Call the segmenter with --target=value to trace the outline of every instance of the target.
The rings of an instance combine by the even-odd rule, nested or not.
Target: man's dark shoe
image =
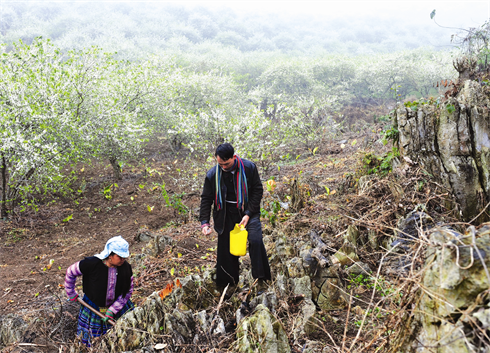
[[[230,299],[235,292],[237,291],[237,287],[236,285],[232,285],[230,284],[227,289],[224,298],[226,300]],[[219,290],[221,293],[220,297],[222,295],[226,287],[223,287],[219,288]]]
[[[269,287],[267,281],[261,278],[260,278],[257,283],[257,295],[260,295],[268,291]]]

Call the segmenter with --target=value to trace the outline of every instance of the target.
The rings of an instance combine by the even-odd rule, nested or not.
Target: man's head
[[[233,169],[235,165],[235,160],[236,158],[234,154],[234,149],[232,145],[228,143],[223,143],[218,146],[215,153],[215,156],[220,167],[225,171],[229,171]]]
[[[216,149],[215,156],[220,158],[225,161],[233,157],[234,155],[234,150],[233,146],[229,143],[222,143],[224,144],[220,144]]]

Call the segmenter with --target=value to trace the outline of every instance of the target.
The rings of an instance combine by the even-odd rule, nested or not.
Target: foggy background
[[[356,55],[383,53],[426,47],[436,50],[451,49],[451,35],[459,33],[462,29],[481,26],[489,16],[489,1],[274,1],[191,1],[177,2],[155,1],[130,1],[126,2],[104,1],[0,1],[0,41],[8,45],[20,39],[28,44],[36,37],[50,38],[55,45],[63,49],[79,49],[94,45],[99,46],[110,52],[117,52],[120,58],[136,59],[144,54],[174,50],[187,51],[200,46],[199,51],[204,52],[214,47],[233,47],[243,52],[259,51],[314,56],[329,53]],[[439,25],[452,28],[440,28],[430,17],[430,13],[436,9],[435,19]]]

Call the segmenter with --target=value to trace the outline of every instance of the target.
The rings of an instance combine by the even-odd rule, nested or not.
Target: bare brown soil
[[[116,235],[122,235],[130,244],[131,255],[138,254],[146,244],[136,241],[135,237],[139,229],[145,228],[152,230],[167,228],[169,233],[177,242],[175,257],[171,266],[162,259],[156,259],[169,269],[155,276],[147,273],[145,279],[157,277],[156,282],[140,281],[133,296],[136,304],[171,277],[170,269],[177,267],[174,276],[183,275],[178,268],[192,268],[212,265],[214,258],[206,255],[215,242],[213,237],[205,238],[201,235],[196,218],[199,202],[199,190],[190,190],[189,182],[179,178],[179,174],[184,173],[185,168],[182,155],[169,158],[148,148],[147,152],[151,157],[148,163],[143,164],[139,161],[133,161],[132,166],[123,167],[123,179],[118,181],[112,180],[112,168],[108,165],[95,164],[77,167],[78,180],[75,185],[82,191],[76,198],[54,196],[54,202],[40,205],[38,212],[31,210],[16,214],[8,221],[0,222],[0,278],[1,288],[0,313],[5,314],[13,312],[30,311],[43,306],[45,301],[54,295],[64,296],[63,284],[66,268],[77,261],[102,251],[107,240]],[[180,215],[176,209],[167,206],[162,195],[162,181],[166,184],[165,189],[170,197],[176,193],[187,193],[181,199],[190,210],[187,215]],[[108,194],[104,194],[104,189],[114,183],[118,185]],[[154,268],[155,264],[148,264],[148,270]]]

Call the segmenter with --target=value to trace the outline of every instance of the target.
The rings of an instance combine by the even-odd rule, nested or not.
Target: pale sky
[[[292,15],[305,15],[329,18],[341,17],[347,21],[351,18],[359,16],[371,16],[375,18],[384,18],[392,16],[398,18],[403,17],[405,21],[411,18],[415,21],[430,19],[430,13],[436,8],[436,20],[440,25],[449,26],[463,26],[467,27],[480,25],[490,18],[490,0],[362,0],[314,0],[296,1],[286,0],[239,0],[235,1],[211,0],[183,0],[177,1],[155,0],[32,0],[0,0],[0,5],[15,2],[93,2],[97,3],[104,2],[116,3],[120,2],[133,3],[170,3],[191,6],[199,6],[217,8],[224,7],[233,8],[236,12],[285,14]]]
[[[490,17],[490,0],[470,1],[415,0],[411,1],[403,0],[355,1],[343,0],[345,1],[330,0],[304,1],[264,0],[230,1],[183,0],[175,3],[184,4],[191,6],[229,7],[239,12],[261,13],[261,12],[284,13],[292,15],[302,14],[319,17],[341,17],[348,21],[350,17],[364,16],[368,15],[381,18],[390,16],[405,17],[405,21],[412,16],[415,21],[430,19],[430,13],[436,8],[436,20],[440,25],[451,26],[475,26],[480,25]]]
[[[278,17],[289,16],[313,17],[328,20],[335,18],[348,22],[360,17],[368,17],[374,21],[394,18],[402,24],[430,24],[430,14],[435,8],[436,12],[435,19],[439,25],[449,27],[465,28],[481,26],[490,16],[490,0],[362,0],[322,0],[310,1],[266,0],[228,1],[218,0],[214,1],[206,0],[185,0],[177,1],[155,0],[41,0],[0,0],[0,10],[2,4],[17,2],[48,2],[52,3],[75,2],[88,2],[99,3],[103,2],[118,3],[124,2],[129,3],[170,3],[192,7],[197,6],[210,7],[214,9],[222,7],[232,8],[237,13],[267,14],[277,15]]]

